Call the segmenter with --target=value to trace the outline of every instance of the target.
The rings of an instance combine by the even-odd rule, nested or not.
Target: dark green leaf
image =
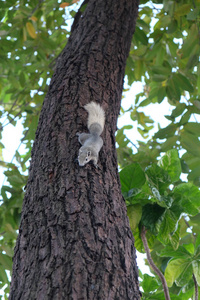
[[[176,108],[172,111],[171,117],[175,118],[179,116],[183,113],[186,108],[186,105],[183,103],[179,103]]]
[[[134,37],[142,43],[142,44],[147,45],[148,43],[148,39],[144,31],[142,30],[138,27],[136,27],[135,30]]]
[[[150,229],[153,234],[156,235],[159,233],[160,228],[162,221],[163,221],[166,209],[156,204],[152,205],[153,204],[148,204],[144,206],[142,212],[142,223],[146,228]]]
[[[192,85],[188,79],[187,77],[182,74],[178,73],[179,74],[174,74],[173,78],[175,81],[179,86],[180,87],[184,90],[191,92],[195,91],[194,90],[193,86]]]
[[[135,188],[141,188],[144,184],[146,180],[145,175],[142,169],[138,163],[134,163],[136,164],[132,164],[124,168],[119,174],[120,174],[120,178],[121,184],[122,192],[127,192],[132,189]]]
[[[170,137],[174,136],[174,134],[177,128],[177,124],[172,124],[168,125],[168,126],[164,128],[159,130],[154,136],[154,138],[164,139]]]

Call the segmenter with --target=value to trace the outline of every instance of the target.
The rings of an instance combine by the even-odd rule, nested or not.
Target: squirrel
[[[79,166],[83,166],[92,160],[96,168],[97,166],[99,152],[103,145],[103,141],[101,137],[100,136],[103,131],[105,122],[105,112],[102,107],[98,104],[94,102],[90,102],[84,106],[85,109],[88,113],[88,119],[87,126],[89,130],[89,133],[77,133],[78,139],[80,143],[82,146],[79,150],[78,160],[79,164]]]

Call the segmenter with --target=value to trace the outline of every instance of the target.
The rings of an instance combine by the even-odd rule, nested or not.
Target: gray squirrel
[[[81,145],[82,145],[80,149],[79,148],[79,153],[78,158],[79,166],[83,166],[92,160],[95,166],[97,167],[98,158],[99,152],[103,145],[103,141],[101,137],[100,136],[103,131],[105,122],[105,113],[102,107],[98,104],[94,102],[90,102],[84,106],[85,109],[88,113],[88,119],[87,126],[89,130],[89,133],[77,133],[78,139]]]

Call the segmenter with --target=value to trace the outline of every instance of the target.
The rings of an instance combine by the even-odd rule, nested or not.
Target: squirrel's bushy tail
[[[105,120],[105,113],[102,107],[98,104],[94,102],[90,102],[84,106],[85,109],[88,113],[88,123],[87,123],[89,131],[92,133],[100,135],[102,132],[104,128]],[[99,125],[101,126],[98,126]]]

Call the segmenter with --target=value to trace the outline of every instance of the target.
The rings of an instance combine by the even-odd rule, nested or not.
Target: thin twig
[[[144,246],[145,251],[147,255],[147,259],[150,266],[156,273],[159,277],[162,283],[165,297],[166,300],[170,300],[169,290],[167,284],[167,283],[164,276],[160,270],[157,267],[154,263],[151,257],[150,250],[148,246],[147,240],[146,237],[146,231],[144,226],[142,226],[141,234],[141,238]]]
[[[193,273],[193,277],[195,288],[195,300],[198,300],[198,286],[196,278],[194,274]]]
[[[130,142],[136,149],[137,151],[138,149],[138,148],[133,142],[129,140],[129,144]]]

